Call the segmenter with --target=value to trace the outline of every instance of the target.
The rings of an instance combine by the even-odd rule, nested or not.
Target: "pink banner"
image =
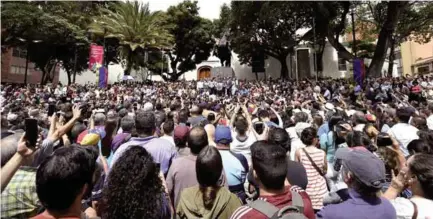
[[[103,64],[104,53],[104,49],[103,46],[93,45],[90,46],[89,65],[89,69],[93,71],[95,71],[100,68]]]

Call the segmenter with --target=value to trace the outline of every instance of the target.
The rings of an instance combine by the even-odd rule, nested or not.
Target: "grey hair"
[[[133,117],[126,115],[128,116],[124,116],[121,120],[121,121],[120,125],[123,131],[132,131],[132,129],[133,129],[135,125],[135,121]]]
[[[100,126],[104,125],[106,120],[106,116],[104,114],[100,113],[96,113],[94,116],[94,120],[95,126]]]
[[[304,112],[299,112],[294,115],[294,120],[296,123],[301,122],[307,122],[308,120],[308,114]]]

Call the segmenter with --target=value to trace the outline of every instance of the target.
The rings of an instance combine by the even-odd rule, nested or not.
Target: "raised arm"
[[[278,113],[274,108],[270,107],[270,110],[277,116],[278,122],[279,124],[277,125],[281,128],[283,128],[283,122],[280,115]]]
[[[234,122],[236,117],[236,115],[238,112],[240,108],[240,107],[238,104],[235,109],[232,113],[232,115],[230,121],[230,126],[232,127],[234,126]]]

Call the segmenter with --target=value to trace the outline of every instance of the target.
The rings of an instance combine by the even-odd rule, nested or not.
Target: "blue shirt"
[[[349,189],[349,199],[343,202],[338,204],[328,205],[321,209],[317,214],[317,218],[330,219],[348,219],[346,218],[355,219],[396,219],[396,211],[392,204],[386,199],[381,197],[363,197],[358,193],[352,189]]]
[[[335,147],[334,136],[333,132],[330,132],[320,135],[319,139],[320,141],[320,148],[326,152],[327,161],[330,163],[332,163],[334,162],[335,152]]]
[[[240,160],[233,155],[229,150],[221,150],[219,149],[220,154],[221,154],[224,171],[226,176],[227,180],[229,186],[234,186],[242,184],[245,182],[248,169],[245,169]],[[239,156],[243,156],[244,155],[238,154]]]
[[[177,156],[177,152],[175,148],[169,141],[165,139],[157,138],[150,136],[151,137],[141,138],[133,137],[127,142],[121,145],[115,152],[113,156],[110,165],[110,169],[118,159],[122,156],[124,152],[132,146],[141,146],[147,150],[151,154],[153,158],[155,163],[160,163],[160,168],[164,175],[168,172],[169,167],[173,159]]]
[[[329,132],[329,127],[328,122],[326,122],[320,126],[318,130],[318,136],[320,137],[321,135]]]

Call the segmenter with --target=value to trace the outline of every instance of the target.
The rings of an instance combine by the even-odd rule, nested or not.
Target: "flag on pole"
[[[92,45],[90,46],[89,65],[89,69],[95,72],[103,65],[104,53],[104,46]]]
[[[354,79],[357,84],[361,86],[363,86],[363,82],[365,78],[365,67],[364,62],[362,59],[358,59],[358,58],[353,60],[353,65]]]
[[[99,70],[99,76],[98,87],[101,88],[105,88],[107,86],[108,76],[108,69],[105,67],[100,67]]]

